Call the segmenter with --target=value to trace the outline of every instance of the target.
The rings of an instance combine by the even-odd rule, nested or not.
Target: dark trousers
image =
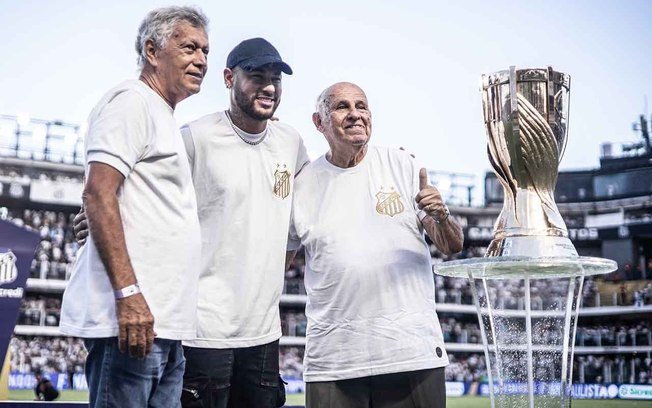
[[[182,407],[187,408],[275,408],[283,405],[284,401],[279,401],[279,391],[283,384],[279,382],[279,342],[275,341],[268,344],[247,348],[225,349],[212,349],[206,348],[184,347],[184,352],[186,359],[186,368],[183,379],[183,386]]]
[[[306,408],[446,408],[445,368],[439,368],[399,373],[365,377],[345,380],[321,382],[310,382],[306,384]]]

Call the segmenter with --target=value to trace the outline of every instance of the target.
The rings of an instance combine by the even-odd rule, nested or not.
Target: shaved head
[[[321,92],[317,99],[316,106],[316,110],[319,114],[322,119],[326,118],[328,113],[332,95],[338,90],[344,88],[352,88],[356,89],[360,92],[366,97],[366,95],[362,89],[357,85],[353,83],[347,82],[338,82],[328,87]]]

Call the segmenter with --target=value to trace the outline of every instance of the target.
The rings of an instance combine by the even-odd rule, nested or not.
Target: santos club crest
[[[281,166],[277,164],[277,168],[274,174],[274,181],[273,194],[278,197],[284,199],[289,195],[290,191],[290,178],[291,174],[287,170],[286,165]]]
[[[18,273],[15,262],[16,262],[16,258],[14,254],[10,251],[3,253],[0,252],[0,284],[10,283],[16,280]]]
[[[401,196],[395,191],[392,188],[390,192],[384,192],[382,186],[380,190],[376,195],[377,199],[376,210],[379,214],[387,215],[392,217],[403,212],[405,208],[401,200]]]

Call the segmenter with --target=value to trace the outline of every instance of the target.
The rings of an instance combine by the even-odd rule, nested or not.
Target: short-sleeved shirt
[[[289,248],[296,247],[299,242],[305,247],[306,265],[304,278],[308,299],[306,307],[307,324],[304,376],[306,382],[330,381],[442,367],[448,364],[441,328],[435,310],[435,291],[431,260],[415,198],[418,192],[418,178],[419,168],[408,154],[397,149],[369,146],[366,155],[360,163],[353,168],[340,168],[333,165],[323,156],[305,167],[296,180]]]
[[[198,308],[198,330],[195,340],[184,341],[184,345],[205,348],[240,348],[258,346],[281,338],[279,304],[284,278],[286,248],[295,176],[309,159],[299,133],[289,125],[276,121],[268,121],[265,138],[256,144],[249,144],[242,139],[252,142],[252,135],[238,135],[223,111],[202,117],[182,128],[192,168],[194,185],[196,190],[202,239],[201,269]]]
[[[178,340],[194,337],[196,329],[196,307],[200,245],[200,234],[195,196],[189,166],[179,128],[173,116],[173,110],[164,99],[140,80],[125,81],[107,93],[93,110],[89,118],[89,130],[85,141],[87,170],[90,162],[106,163],[126,177],[118,192],[118,202],[127,249],[137,280],[155,320],[154,328],[159,338]],[[79,252],[70,281],[64,293],[61,315],[60,329],[64,334],[89,338],[116,336],[118,332],[113,289],[91,235]]]

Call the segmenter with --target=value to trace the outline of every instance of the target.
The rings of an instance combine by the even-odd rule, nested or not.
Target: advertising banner
[[[577,383],[572,385],[572,399],[625,399],[652,400],[652,385],[632,384],[581,384]],[[535,382],[534,387],[534,394],[542,396],[547,395],[553,395],[559,392],[559,384],[540,382]],[[526,395],[528,391],[527,383],[506,383],[504,389],[506,395]],[[478,390],[478,395],[483,396],[489,396],[489,389],[488,384],[482,383]]]
[[[88,391],[88,386],[86,380],[85,375],[81,373],[77,373],[70,375],[66,373],[42,373],[43,376],[49,379],[57,390],[67,390]],[[12,372],[9,376],[9,389],[14,390],[33,389],[36,384],[34,373],[24,373]]]
[[[463,228],[464,236],[468,241],[478,243],[489,243],[493,238],[493,233],[494,235],[493,227],[487,227],[472,226]],[[598,241],[600,238],[600,234],[598,228],[594,227],[586,227],[582,228],[568,228],[569,239],[574,242],[585,241]]]
[[[10,339],[14,329],[30,268],[40,237],[36,232],[28,231],[9,222],[0,220],[0,317],[0,357],[4,362]]]
[[[29,196],[31,201],[40,203],[64,205],[75,206],[80,206],[82,202],[83,183],[76,181],[64,181],[42,180],[33,180],[31,184]]]
[[[652,385],[626,384],[573,384],[572,389],[573,399],[623,399],[652,400]],[[488,383],[470,383],[450,381],[446,381],[446,397],[459,397],[470,395],[489,396]],[[83,373],[76,373],[71,375],[64,373],[45,374],[59,390],[67,390],[88,391],[88,386]],[[9,390],[32,389],[35,385],[34,373],[18,373],[14,372],[9,375]],[[287,394],[305,393],[305,384],[302,379],[294,378],[284,378],[287,383],[286,390]],[[539,382],[535,384],[535,395],[548,395],[559,392],[559,384]],[[526,383],[510,383],[507,387],[508,394],[515,395],[524,395],[528,393]]]
[[[0,180],[0,198],[4,198],[14,200],[23,201],[27,202],[29,200],[30,190],[30,185],[28,184],[15,181],[8,181]]]

